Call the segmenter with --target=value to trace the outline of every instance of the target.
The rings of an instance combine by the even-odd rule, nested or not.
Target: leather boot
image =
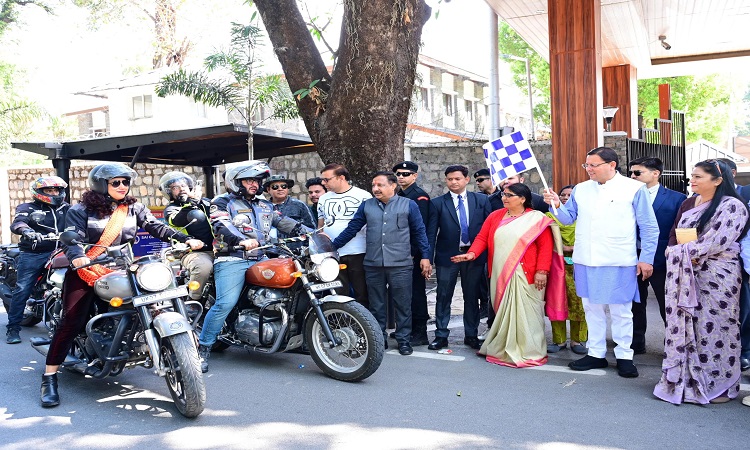
[[[58,390],[57,373],[50,375],[43,375],[41,387],[41,405],[44,407],[53,407],[59,405],[59,397]]]

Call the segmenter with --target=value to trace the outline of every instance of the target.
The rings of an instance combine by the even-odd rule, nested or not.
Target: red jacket
[[[529,284],[534,283],[534,276],[537,270],[550,271],[552,261],[553,245],[553,237],[550,229],[546,228],[542,233],[529,247],[522,258],[521,262]],[[492,239],[499,224],[507,212],[507,208],[503,208],[493,212],[488,216],[479,232],[468,251],[473,253],[477,256],[488,249],[488,273],[491,277],[494,251],[494,240]],[[526,209],[527,213],[533,209]]]

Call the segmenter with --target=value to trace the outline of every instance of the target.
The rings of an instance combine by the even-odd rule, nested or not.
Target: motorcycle
[[[115,269],[94,282],[94,293],[101,302],[94,302],[92,314],[85,327],[85,331],[78,335],[63,366],[95,378],[121,375],[124,369],[139,366],[155,369],[156,374],[165,378],[169,392],[179,412],[186,417],[196,417],[203,411],[206,397],[205,387],[193,333],[193,327],[187,318],[187,310],[183,300],[187,295],[187,287],[177,285],[171,267],[163,263],[159,256],[149,255],[134,259],[129,244],[106,247],[106,253],[84,266],[68,270],[76,270],[98,264]],[[49,350],[50,339],[32,338],[32,346],[45,357]],[[67,245],[79,245],[77,233],[68,231],[60,234],[60,240]]]
[[[231,346],[243,348],[249,351],[269,354],[296,351],[308,352],[318,367],[330,377],[344,381],[360,381],[372,375],[381,364],[384,352],[384,340],[377,321],[369,310],[350,297],[336,294],[335,289],[343,286],[337,279],[340,268],[338,255],[329,237],[318,229],[298,237],[279,239],[274,243],[256,248],[276,257],[259,261],[246,270],[244,286],[236,305],[226,319],[213,350],[220,350]],[[242,231],[251,230],[249,217],[239,213],[233,220],[233,225]],[[238,252],[242,247],[232,247]],[[290,246],[289,243],[303,243]]]

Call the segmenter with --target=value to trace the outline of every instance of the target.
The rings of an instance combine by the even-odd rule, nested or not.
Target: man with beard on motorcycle
[[[203,288],[213,272],[214,255],[213,250],[213,241],[214,237],[209,219],[210,213],[210,199],[202,197],[201,189],[197,187],[193,178],[183,172],[171,171],[162,176],[159,183],[160,191],[171,201],[164,211],[164,216],[168,224],[177,230],[201,240],[204,244],[203,248],[189,253],[182,258],[181,263],[188,270],[190,277],[189,281],[197,281],[200,285],[200,289],[191,290],[189,294],[191,300],[200,301],[202,296]],[[201,214],[200,219],[195,218],[195,212]]]
[[[307,227],[273,209],[273,204],[269,201],[258,197],[263,180],[271,175],[271,170],[265,162],[251,160],[226,170],[224,179],[227,192],[214,198],[211,203],[210,215],[215,237],[215,253],[214,278],[216,290],[216,301],[207,312],[200,335],[198,348],[202,372],[207,372],[210,353],[227,317],[236,304],[242,291],[246,270],[264,256],[262,252],[252,250],[270,242],[271,232],[274,228],[290,236],[295,236],[310,231]],[[240,214],[248,218],[249,222],[245,228],[251,230],[243,232],[233,225],[232,220]],[[242,246],[243,250],[233,248]]]
[[[8,316],[6,339],[7,344],[16,344],[21,342],[20,333],[21,325],[27,300],[36,281],[42,272],[51,254],[57,248],[57,241],[43,241],[43,235],[60,232],[64,229],[64,218],[70,206],[65,200],[65,189],[68,185],[62,178],[55,176],[38,177],[30,186],[33,201],[21,204],[16,208],[16,214],[10,228],[12,232],[22,236],[19,245],[20,253],[17,266],[17,282],[12,294]],[[44,217],[42,221],[32,220],[32,214],[36,212],[44,213]]]
[[[72,231],[78,234],[81,242],[105,247],[134,242],[139,226],[158,239],[167,242],[171,239],[186,243],[194,250],[203,247],[203,242],[176,231],[154,218],[146,206],[129,194],[131,182],[138,176],[134,170],[120,163],[105,163],[95,167],[89,172],[88,179],[89,190],[83,193],[81,202],[71,208],[66,216],[65,231]],[[41,386],[41,403],[43,407],[53,407],[59,405],[57,370],[68,354],[77,335],[88,321],[91,308],[95,298],[93,284],[109,270],[97,264],[83,269],[98,252],[98,248],[93,246],[86,251],[82,245],[64,246],[66,256],[77,270],[70,270],[66,273],[63,286],[63,315],[50,344]]]

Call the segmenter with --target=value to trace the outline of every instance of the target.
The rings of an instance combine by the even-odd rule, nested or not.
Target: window
[[[430,90],[427,88],[422,87],[424,88],[420,88],[420,103],[421,109],[426,110],[424,111],[429,111],[431,110],[430,105]]]
[[[453,117],[454,115],[454,96],[450,94],[445,94],[444,92],[443,96],[444,110],[444,115],[449,117]]]
[[[132,119],[148,118],[153,117],[152,102],[152,95],[140,95],[132,98]]]
[[[465,108],[466,120],[471,121],[475,120],[474,119],[474,102],[473,102],[469,100],[465,100]]]

